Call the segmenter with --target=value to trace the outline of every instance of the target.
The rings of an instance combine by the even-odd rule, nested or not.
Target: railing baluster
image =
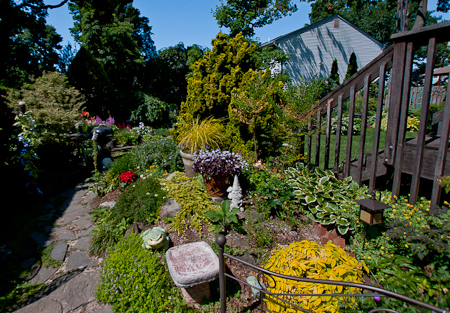
[[[308,121],[308,125],[307,142],[307,153],[306,164],[310,164],[311,160],[312,144],[312,116],[310,116]]]
[[[365,145],[365,140],[367,124],[368,103],[369,101],[369,92],[371,79],[370,74],[367,74],[364,79],[364,88],[363,105],[363,109],[361,119],[360,144],[359,142],[360,147],[358,155],[357,166],[357,170],[356,181],[360,186],[362,182],[363,164]]]
[[[324,169],[328,169],[329,167],[330,146],[331,126],[331,111],[332,113],[331,107],[331,103],[334,99],[330,99],[328,102],[327,109],[326,129],[326,139],[325,150],[324,165]]]
[[[321,130],[321,109],[318,109],[317,114],[316,136],[315,158],[315,166],[319,166],[320,162],[320,146],[321,140],[320,136]]]
[[[403,166],[403,152],[405,139],[407,120],[408,107],[409,99],[409,89],[411,81],[412,68],[414,49],[414,43],[410,41],[407,45],[407,50],[405,63],[404,82],[403,90],[402,95],[402,102],[400,108],[400,117],[398,131],[398,137],[397,146],[395,154],[394,178],[393,183],[392,192],[394,196],[399,196],[401,179]]]
[[[339,161],[340,156],[341,140],[342,124],[343,104],[343,94],[339,94],[338,99],[338,107],[337,128],[336,133],[335,152],[335,156],[334,169],[336,173],[339,173],[339,167],[340,159]]]
[[[353,127],[354,121],[355,99],[355,87],[354,85],[350,87],[350,94],[349,115],[349,121],[347,131],[347,143],[346,156],[345,173],[344,177],[346,177],[350,176],[351,172],[351,151],[352,147]]]
[[[438,180],[444,174],[446,159],[448,148],[449,143],[448,143],[450,124],[450,88],[447,87],[446,101],[444,109],[443,120],[439,128],[440,143],[438,153],[437,160],[437,164],[434,178],[432,194],[431,201],[431,205],[435,206],[439,205],[441,190]]]
[[[390,85],[390,93],[388,119],[384,153],[385,153],[385,164],[393,165],[395,154],[395,147],[397,146],[398,134],[398,129],[400,114],[400,108],[402,97],[402,88],[404,79],[405,65],[406,45],[405,41],[400,43],[396,43],[394,47],[393,64],[393,68]]]
[[[376,118],[374,134],[374,141],[372,155],[372,166],[371,170],[369,188],[369,192],[371,193],[375,190],[376,186],[376,179],[378,160],[378,152],[379,148],[380,132],[382,116],[383,105],[385,85],[386,63],[382,63],[380,67],[379,77],[378,94],[376,114]]]
[[[418,195],[420,180],[422,169],[423,157],[425,146],[425,141],[429,109],[433,75],[433,72],[435,60],[436,42],[436,38],[430,38],[428,46],[427,61],[424,86],[421,106],[421,113],[415,158],[415,168],[411,183],[411,189],[409,201],[410,204],[415,204]],[[448,141],[448,137],[444,139]]]

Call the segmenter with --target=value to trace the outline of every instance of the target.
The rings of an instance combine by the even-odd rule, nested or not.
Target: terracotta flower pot
[[[196,176],[196,174],[193,169],[193,156],[194,155],[185,153],[180,150],[180,154],[185,168],[185,172],[186,176],[191,178]]]
[[[223,197],[227,195],[227,188],[231,185],[231,181],[229,176],[216,176],[218,177],[213,177],[210,179],[204,179],[204,181],[207,191],[211,197]]]

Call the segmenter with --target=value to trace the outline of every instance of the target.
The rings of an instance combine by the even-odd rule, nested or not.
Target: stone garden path
[[[89,188],[89,184],[80,184],[54,198],[45,206],[47,213],[39,217],[39,223],[43,226],[44,232],[33,232],[32,237],[42,248],[54,243],[56,243],[50,255],[54,259],[63,261],[62,267],[56,268],[39,267],[37,263],[33,266],[36,270],[31,279],[31,283],[43,283],[47,286],[44,291],[28,301],[27,305],[14,312],[23,313],[39,312],[50,313],[80,313],[85,312],[112,313],[111,307],[97,301],[94,294],[100,275],[100,265],[103,259],[93,257],[89,257],[88,251],[90,236],[93,226],[92,218],[89,213],[92,209],[89,204],[95,195]],[[62,205],[60,200],[65,200]]]

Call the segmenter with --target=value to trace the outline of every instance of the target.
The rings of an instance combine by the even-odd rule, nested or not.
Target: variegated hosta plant
[[[308,208],[310,212],[309,218],[323,225],[335,225],[340,234],[344,235],[358,223],[358,217],[359,207],[354,201],[359,199],[368,197],[368,188],[364,186],[359,187],[357,183],[353,181],[351,177],[341,180],[337,179],[332,171],[324,171],[314,167],[306,166],[300,163],[296,168],[289,168],[286,172],[286,177],[290,186],[294,188],[294,193],[302,204]]]

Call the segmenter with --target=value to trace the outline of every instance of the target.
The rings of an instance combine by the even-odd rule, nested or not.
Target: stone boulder
[[[178,203],[174,197],[167,199],[167,201],[162,204],[161,209],[160,217],[163,221],[166,217],[169,218],[173,218],[182,208]]]

